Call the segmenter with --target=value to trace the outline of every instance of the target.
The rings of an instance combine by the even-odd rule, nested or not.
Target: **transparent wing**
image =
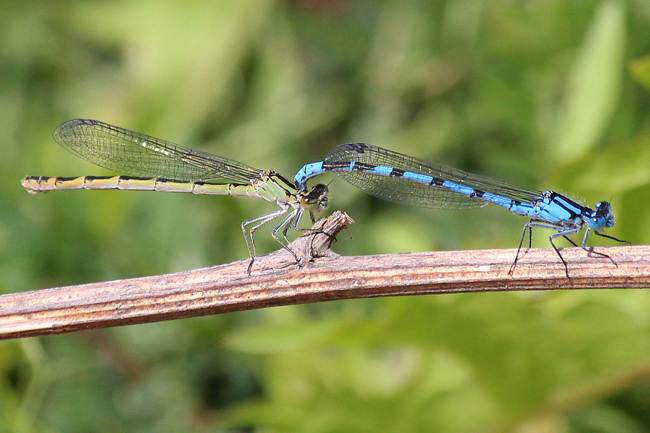
[[[376,146],[363,143],[350,143],[336,146],[330,152],[324,161],[329,164],[348,164],[352,162],[366,164],[370,167],[383,166],[414,173],[427,175],[439,179],[511,199],[530,203],[540,196],[541,192],[524,188],[496,179],[472,174],[441,164],[422,160]],[[371,172],[370,168],[366,171],[361,164],[361,169],[354,171],[335,170],[337,174],[351,184],[377,197],[391,201],[424,207],[444,209],[482,207],[489,203],[455,192],[443,187],[420,182],[398,175],[389,176]]]
[[[173,143],[90,119],[75,119],[58,126],[53,135],[55,141],[68,151],[94,164],[126,175],[140,177],[156,177],[179,181],[207,181],[219,178],[228,179],[245,184],[260,177],[262,171],[230,159],[208,153],[186,149]]]

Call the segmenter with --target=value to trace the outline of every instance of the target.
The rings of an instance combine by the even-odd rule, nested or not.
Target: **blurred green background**
[[[59,148],[50,136],[57,125],[74,117],[92,118],[292,176],[304,163],[319,160],[337,143],[363,141],[533,188],[563,191],[591,206],[600,199],[613,202],[618,224],[607,233],[640,245],[650,242],[650,4],[646,0],[548,1],[284,1],[2,1],[0,7],[0,292],[6,293],[192,269],[247,258],[240,222],[276,209],[262,200],[139,192],[76,191],[30,196],[18,182],[26,175],[68,176],[109,174]],[[208,432],[650,432],[650,291],[594,291],[547,293],[494,293],[358,300],[264,310],[47,337],[0,342],[0,432]],[[458,211],[404,208],[367,196],[333,176],[322,176],[331,183],[331,210],[341,209],[353,216],[352,239],[341,235],[333,250],[345,254],[516,247],[524,220],[498,208]],[[258,250],[264,254],[278,248],[267,229],[258,232]],[[548,247],[547,234],[538,230],[534,245]],[[614,244],[592,236],[593,245]]]

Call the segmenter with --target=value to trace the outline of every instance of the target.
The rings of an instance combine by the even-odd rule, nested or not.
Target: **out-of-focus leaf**
[[[631,61],[629,65],[629,69],[633,77],[643,86],[650,91],[650,56],[645,56],[645,57]]]
[[[590,150],[603,134],[618,103],[620,89],[626,38],[626,4],[619,0],[603,0],[584,41],[577,59],[571,71],[563,105],[557,114],[558,131],[550,149],[555,161],[562,163],[573,161]]]

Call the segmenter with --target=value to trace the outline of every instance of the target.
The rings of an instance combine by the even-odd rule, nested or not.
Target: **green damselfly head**
[[[315,210],[319,211],[327,209],[329,204],[328,198],[329,190],[327,186],[323,184],[317,184],[308,192],[301,195],[301,203],[302,207],[308,210]]]

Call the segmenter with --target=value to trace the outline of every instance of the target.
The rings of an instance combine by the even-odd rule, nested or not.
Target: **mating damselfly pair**
[[[287,232],[290,226],[296,230],[302,215],[306,209],[314,222],[314,211],[325,209],[328,203],[328,187],[320,183],[308,190],[305,184],[309,178],[328,172],[334,172],[350,183],[377,197],[402,203],[434,208],[465,208],[496,204],[531,220],[524,227],[518,251],[509,273],[515,268],[527,229],[532,235],[532,228],[546,228],[558,231],[548,239],[562,261],[568,278],[568,265],[553,241],[556,237],[564,237],[577,246],[568,236],[587,228],[580,247],[601,257],[610,258],[606,254],[593,251],[586,246],[589,232],[621,242],[625,242],[600,232],[615,225],[611,205],[607,202],[598,202],[593,210],[550,190],[542,192],[519,187],[496,179],[471,174],[440,164],[425,161],[365,143],[352,143],[336,146],[323,161],[304,165],[294,177],[295,185],[274,171],[262,171],[220,156],[186,149],[173,143],[93,120],[75,119],[59,126],[54,133],[55,140],[68,151],[97,165],[122,173],[127,176],[60,178],[30,176],[23,179],[22,184],[31,193],[71,189],[127,189],[257,197],[276,203],[280,210],[244,221],[241,225],[250,255],[249,273],[256,255],[253,233],[261,226],[281,216],[286,215],[272,231],[272,236],[299,261],[298,257],[288,246]],[[209,182],[217,178],[233,180],[238,183],[218,184]],[[247,234],[246,226],[253,225]],[[277,236],[282,229],[282,239]]]

